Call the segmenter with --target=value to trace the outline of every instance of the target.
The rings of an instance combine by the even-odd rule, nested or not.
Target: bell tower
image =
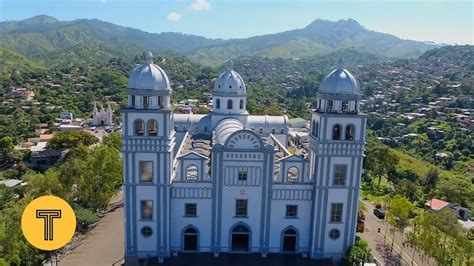
[[[310,132],[310,147],[311,151],[310,160],[310,171],[314,186],[313,211],[310,231],[311,237],[310,256],[314,258],[327,258],[340,259],[340,254],[344,254],[346,249],[354,243],[358,211],[359,191],[365,142],[367,116],[360,112],[359,108],[361,95],[358,82],[350,72],[343,67],[343,62],[341,58],[337,68],[327,75],[321,82],[317,96],[317,107],[312,113]]]
[[[153,55],[149,52],[146,56],[146,62],[132,70],[129,78],[127,91],[128,97],[128,106],[122,110],[123,132],[123,143],[122,147],[124,166],[125,239],[125,258],[128,263],[136,263],[139,258],[152,257],[166,257],[170,256],[169,237],[169,214],[170,182],[174,148],[175,144],[175,133],[173,129],[173,110],[170,104],[171,87],[166,73],[157,65],[153,63]]]

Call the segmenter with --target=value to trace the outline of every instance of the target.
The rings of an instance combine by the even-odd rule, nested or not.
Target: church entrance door
[[[231,251],[234,252],[249,252],[250,240],[250,232],[248,228],[246,226],[242,225],[237,225],[232,231],[232,236]]]

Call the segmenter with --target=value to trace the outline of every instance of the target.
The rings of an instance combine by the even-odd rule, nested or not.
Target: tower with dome
[[[153,55],[148,52],[145,63],[132,70],[127,88],[128,106],[122,110],[123,126],[123,140],[125,223],[125,256],[127,264],[133,264],[144,258],[170,259],[184,252],[211,253],[217,257],[227,253],[258,253],[265,257],[271,253],[295,253],[311,259],[331,258],[336,260],[342,258],[347,247],[354,243],[360,182],[364,149],[366,115],[359,112],[360,91],[358,82],[349,71],[343,68],[342,63],[321,82],[316,109],[312,111],[310,153],[294,146],[288,138],[288,118],[284,116],[249,115],[246,109],[246,86],[242,77],[229,65],[215,81],[213,92],[213,111],[207,115],[175,113],[170,101],[171,87],[166,72],[153,62]]]

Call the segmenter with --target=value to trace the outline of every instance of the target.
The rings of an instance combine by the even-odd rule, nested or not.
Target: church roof
[[[339,94],[360,95],[360,90],[358,81],[355,78],[347,69],[343,68],[343,63],[342,59],[340,59],[338,67],[328,74],[322,81],[319,88],[319,94]]]
[[[246,96],[246,87],[244,82],[241,76],[235,71],[231,67],[227,67],[224,72],[220,74],[220,75],[216,80],[214,87],[214,95],[221,94],[219,95],[238,96]]]
[[[133,69],[130,75],[128,82],[128,88],[131,89],[157,90],[161,90],[170,91],[171,89],[169,80],[167,75],[164,70],[157,65],[153,63],[153,56],[151,52],[148,52],[146,59],[146,63],[138,66]]]
[[[218,143],[224,145],[225,142],[228,137],[234,132],[243,129],[244,127],[240,121],[236,119],[232,118],[228,118],[221,121],[217,124],[215,128],[214,139],[214,144]]]

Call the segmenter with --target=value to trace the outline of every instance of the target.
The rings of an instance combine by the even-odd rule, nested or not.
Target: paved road
[[[109,213],[102,219],[98,222],[97,226],[87,233],[86,237],[81,241],[80,245],[63,257],[59,263],[59,265],[69,266],[84,265],[91,266],[120,265],[123,263],[124,243],[124,218],[123,204],[120,204],[122,199],[122,192],[115,197],[115,202],[119,207]]]
[[[365,229],[364,233],[357,234],[363,239],[367,240],[369,245],[372,250],[375,257],[384,265],[412,265],[412,257],[414,258],[413,265],[436,265],[433,259],[423,258],[416,252],[414,253],[412,249],[407,246],[403,246],[403,242],[406,240],[403,235],[397,232],[395,233],[393,251],[391,247],[392,243],[393,234],[388,226],[387,235],[385,235],[385,230],[387,229],[385,221],[378,218],[373,214],[374,206],[369,203],[369,202],[363,201],[367,208],[365,225]],[[381,232],[377,233],[377,228],[381,228]]]

